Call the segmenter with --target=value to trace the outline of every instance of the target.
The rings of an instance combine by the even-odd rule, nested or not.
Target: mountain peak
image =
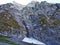
[[[36,5],[36,4],[40,4],[39,3],[38,1],[32,1],[26,6],[31,7],[32,7]]]

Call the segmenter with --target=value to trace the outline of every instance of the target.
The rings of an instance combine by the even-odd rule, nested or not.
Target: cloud
[[[60,0],[0,0],[0,4],[3,4],[8,3],[14,1],[20,4],[26,5],[32,1],[37,1],[41,2],[42,1],[46,1],[50,3],[60,3]]]
[[[25,5],[31,2],[33,0],[17,0],[19,1],[15,0],[13,0],[21,4]]]
[[[7,3],[14,1],[12,0],[0,0],[0,4],[4,4]]]

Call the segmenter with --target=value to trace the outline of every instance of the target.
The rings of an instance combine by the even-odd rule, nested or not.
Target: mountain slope
[[[48,3],[45,1],[40,3],[39,2],[37,3],[38,2],[33,2],[29,4],[25,7],[23,8],[21,12],[23,16],[24,19],[23,20],[25,21],[26,25],[28,32],[27,30],[28,34],[28,37],[32,37],[45,43],[47,44],[45,45],[60,45],[60,40],[59,42],[60,38],[59,40],[60,36],[60,32],[59,34],[60,30],[60,10],[59,12],[60,8],[60,4],[54,4]],[[32,6],[31,7],[31,5],[32,5]]]
[[[9,29],[13,29],[11,31],[9,31],[10,33],[7,33],[7,34],[10,34],[12,37],[20,38],[21,36],[24,37],[25,36],[34,38],[40,41],[45,43],[46,45],[60,45],[60,4],[57,3],[56,4],[52,4],[45,1],[44,1],[40,3],[39,2],[32,2],[25,6],[23,6],[16,3],[12,4],[12,3],[4,4],[4,5],[2,5],[0,7],[1,10],[0,10],[0,18],[1,20],[0,20],[0,23],[2,23],[0,24],[1,26],[0,26],[1,28],[0,29],[2,30],[0,32],[2,31],[3,32],[8,29],[9,30]],[[6,25],[8,26],[6,27]],[[9,27],[9,29],[7,27]],[[1,17],[3,17],[1,18]],[[2,28],[2,27],[4,27]],[[4,28],[4,30],[3,29]],[[15,34],[13,35],[13,34]],[[16,5],[15,5],[16,4]],[[1,24],[2,24],[2,25]],[[11,28],[10,28],[11,27]],[[6,33],[6,32],[5,32]],[[16,36],[15,36],[16,35]]]

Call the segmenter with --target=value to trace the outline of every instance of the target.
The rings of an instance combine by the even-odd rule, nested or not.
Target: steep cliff
[[[20,11],[24,6],[18,4],[14,2],[15,3],[9,3],[2,5],[0,5],[0,32],[1,34],[0,35],[8,36],[6,35],[13,37],[17,37],[21,34],[24,35],[22,33],[24,29],[25,31],[24,26],[25,25],[23,25],[21,20]],[[16,4],[16,5],[15,6],[15,4]],[[22,7],[21,8],[21,6],[22,6]],[[18,8],[17,9],[17,7],[18,7]],[[19,9],[19,7],[20,7],[20,8]]]
[[[21,12],[23,16],[24,20],[26,24],[26,26],[28,29],[27,33],[28,31],[29,33],[28,37],[32,37],[45,43],[47,44],[45,45],[60,45],[60,40],[59,42],[60,38],[60,4],[57,3],[55,4],[48,3],[45,1],[40,3],[38,2],[32,2],[29,4],[24,8],[23,8]]]

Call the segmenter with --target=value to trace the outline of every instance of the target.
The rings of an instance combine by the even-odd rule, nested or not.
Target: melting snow
[[[34,44],[45,45],[45,44],[33,38],[30,38],[26,37],[21,41],[25,42]]]

